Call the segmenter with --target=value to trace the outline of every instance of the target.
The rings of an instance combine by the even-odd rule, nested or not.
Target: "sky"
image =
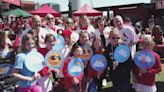
[[[110,6],[123,5],[128,4],[143,3],[149,3],[152,1],[150,0],[80,0],[81,2],[81,6],[82,6],[87,3],[88,4],[91,6],[95,8],[98,7]],[[68,9],[68,1],[70,0],[21,0],[24,1],[32,1],[42,3],[51,3],[49,2],[58,3],[60,6],[61,4],[61,11],[67,11]]]

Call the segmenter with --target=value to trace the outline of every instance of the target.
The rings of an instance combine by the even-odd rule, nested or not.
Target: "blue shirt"
[[[20,70],[20,74],[24,75],[25,76],[31,77],[34,76],[35,73],[28,70],[26,66],[25,65],[25,58],[27,54],[28,53],[21,53],[17,55],[16,58],[15,62],[14,67],[15,68]],[[36,81],[32,81],[20,80],[19,82],[19,86],[22,87],[28,87],[32,86],[36,84]]]

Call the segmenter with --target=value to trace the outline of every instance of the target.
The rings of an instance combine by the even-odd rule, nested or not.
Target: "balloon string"
[[[111,56],[112,58],[111,57],[113,63],[114,61],[114,53],[112,45],[111,47],[111,51],[112,51]]]

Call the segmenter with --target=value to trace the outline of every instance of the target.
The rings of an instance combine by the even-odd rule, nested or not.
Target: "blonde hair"
[[[67,18],[65,21],[64,25],[66,29],[66,25],[69,23],[72,25],[70,26],[74,26],[74,22],[72,18]]]
[[[89,26],[90,25],[90,21],[86,15],[80,15],[79,20],[79,26],[81,27],[82,24],[80,23],[80,19],[82,19],[86,20],[86,24]]]
[[[119,31],[117,28],[112,28],[110,32],[109,33],[109,37],[110,37],[114,34],[116,34],[120,36]]]
[[[116,28],[112,28],[109,34],[109,40],[112,35],[117,35],[121,38],[119,39],[118,40],[119,45],[121,43],[123,43],[123,40],[122,40],[118,29]]]
[[[68,18],[64,21],[67,23],[75,24],[74,23],[74,22],[72,18]]]
[[[149,47],[151,47],[148,49],[153,49],[153,48],[155,44],[154,40],[153,40],[151,35],[143,35],[141,44],[145,44]]]

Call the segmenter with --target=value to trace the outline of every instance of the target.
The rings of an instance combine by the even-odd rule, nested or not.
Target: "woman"
[[[95,30],[93,26],[91,25],[89,20],[87,16],[85,15],[81,15],[79,18],[79,28],[76,30],[80,33],[82,31],[86,31],[89,35],[92,39],[95,35]]]
[[[103,46],[106,47],[106,39],[108,39],[109,35],[110,30],[111,32],[111,28],[108,26],[106,26],[106,19],[103,17],[98,17],[96,20],[96,24],[95,28],[96,28],[95,32],[96,36],[100,36],[103,42]]]

